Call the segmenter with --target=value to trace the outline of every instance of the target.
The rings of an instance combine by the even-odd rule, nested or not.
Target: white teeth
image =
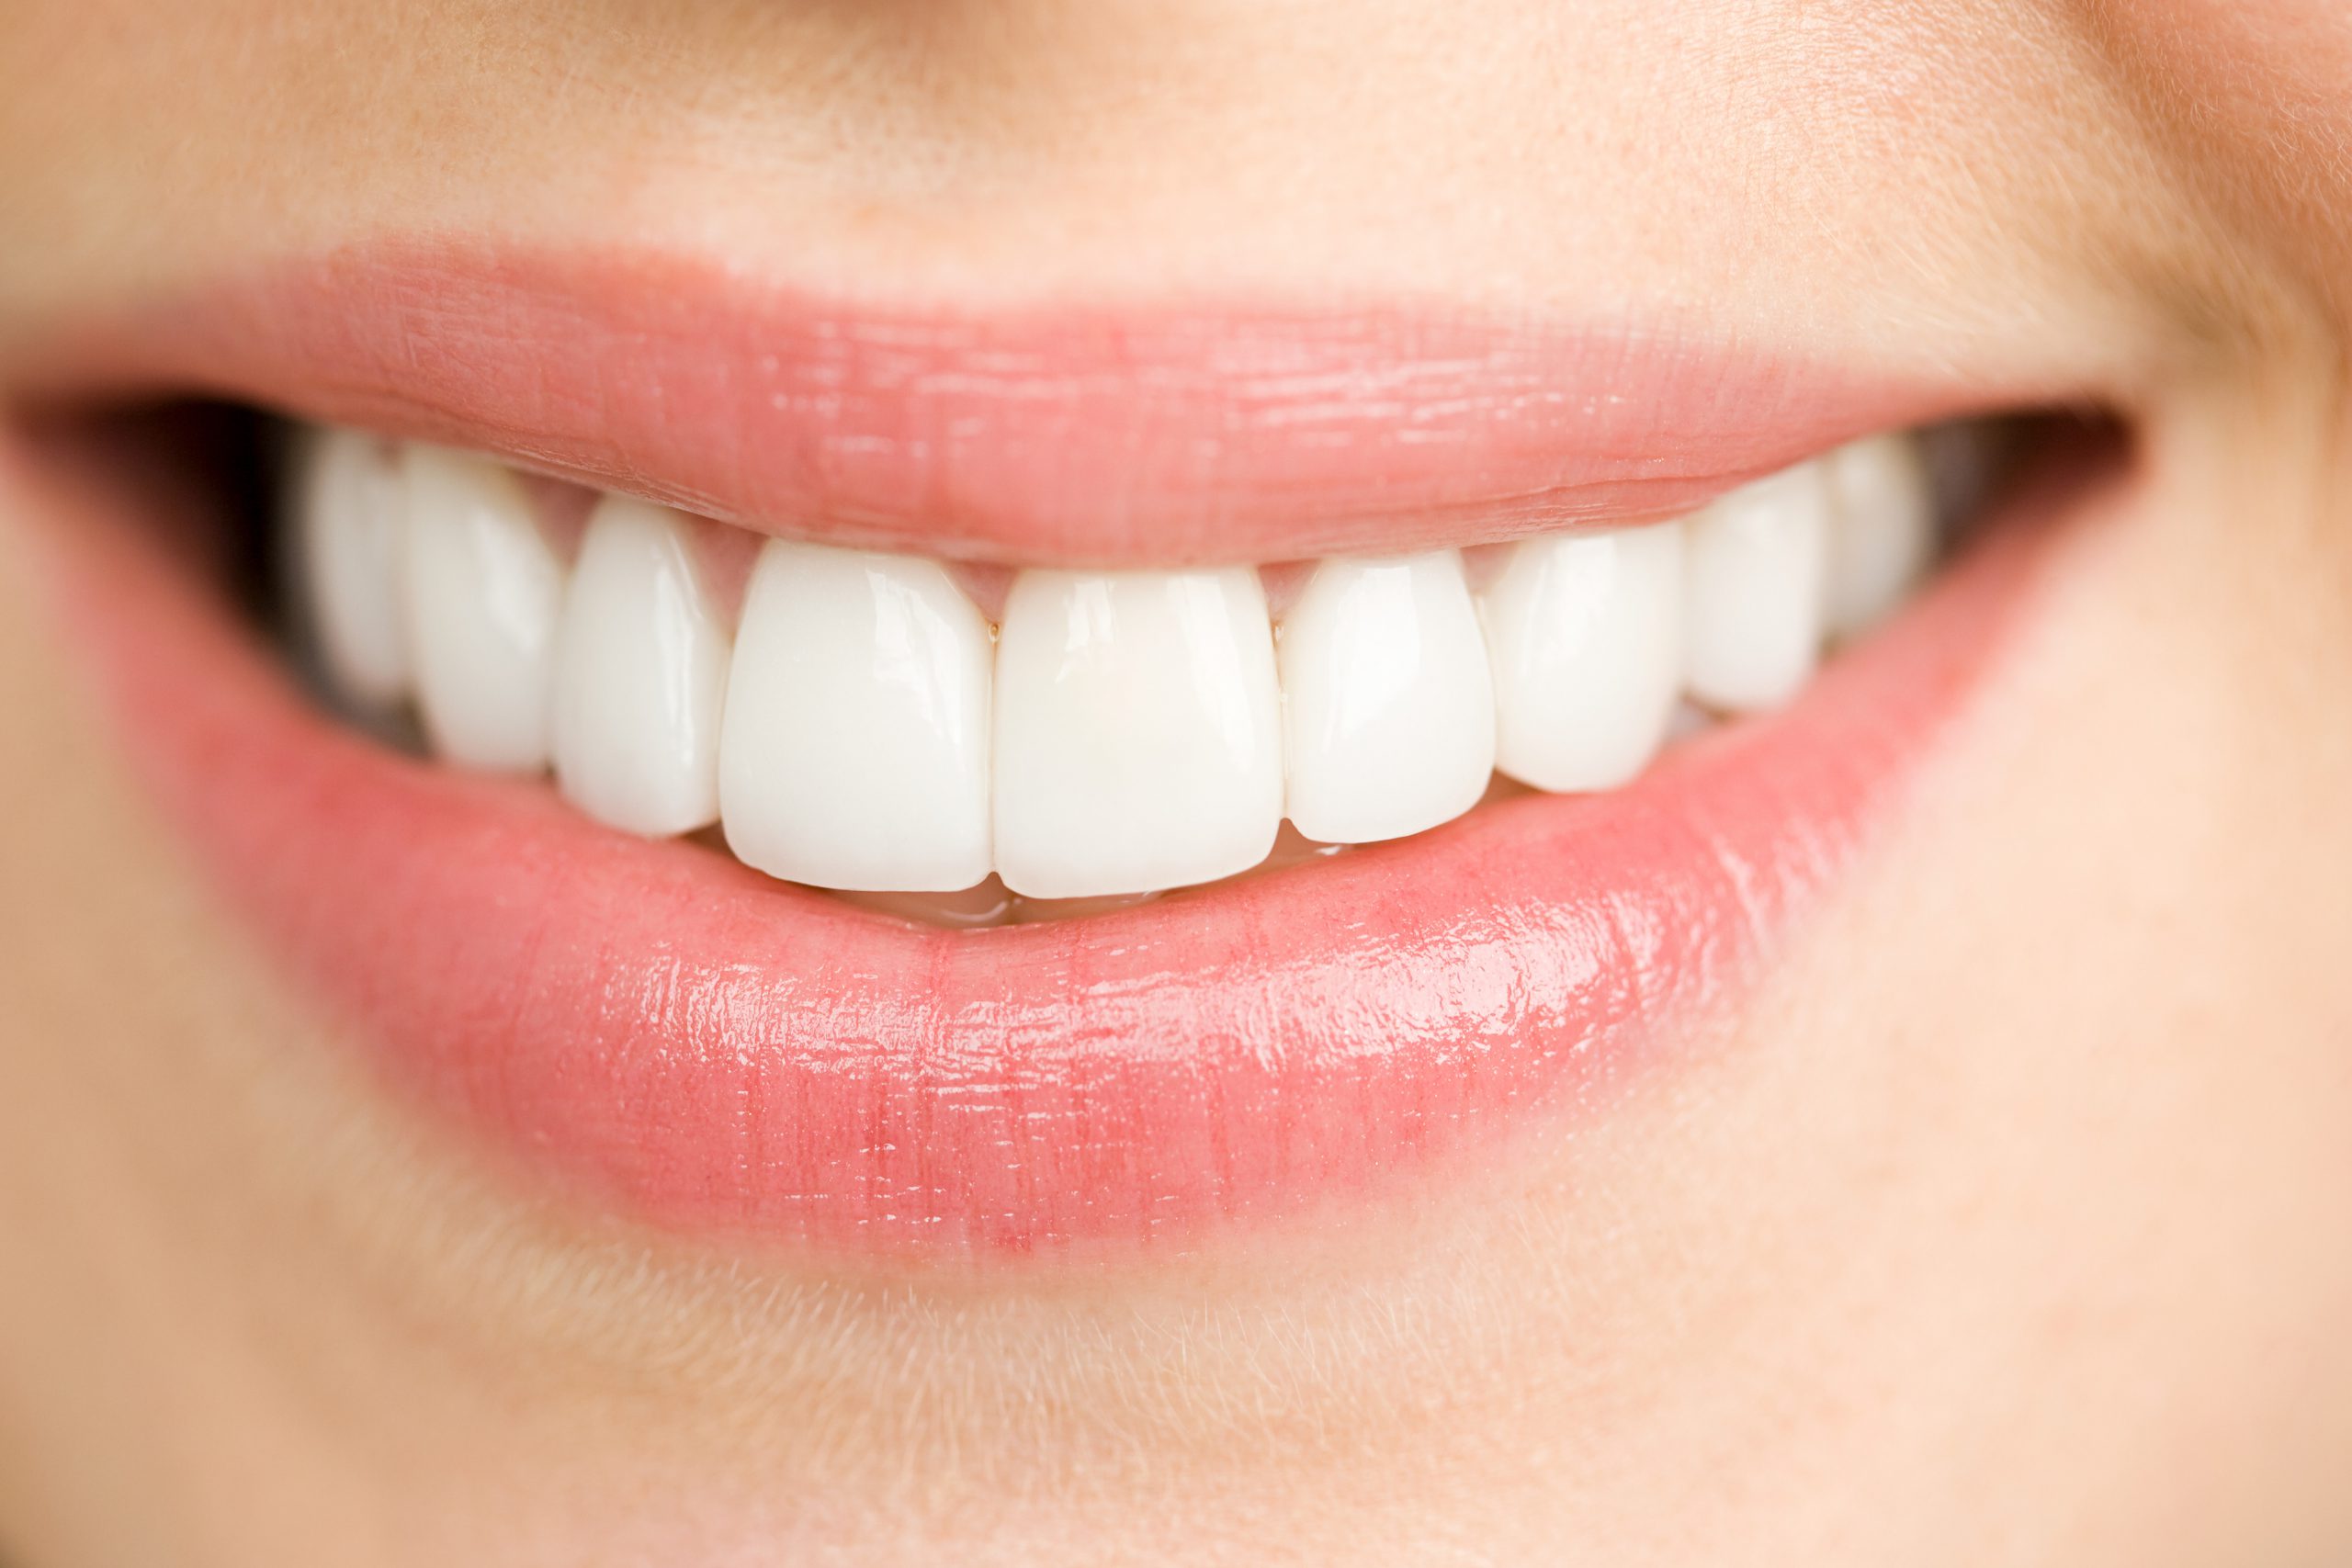
[[[1468,810],[1486,790],[1496,755],[1495,701],[1484,640],[1458,555],[1445,551],[1404,558],[1330,560],[1319,565],[1284,617],[1279,647],[1279,671],[1285,712],[1289,819],[1307,839],[1341,844],[1380,840],[1422,831]]]
[[[1803,686],[1815,666],[1822,639],[1829,490],[1820,462],[1798,466],[1724,496],[1688,522],[1686,539],[1686,683],[1695,700],[1718,711],[1754,712],[1779,706]]]
[[[747,592],[728,693],[720,765],[721,813],[729,845],[740,859],[772,874],[819,886],[872,891],[951,891],[983,882],[990,868],[989,750],[992,654],[987,623],[935,562],[774,540],[763,547]]]
[[[1826,458],[1833,509],[1828,558],[1826,610],[1827,629],[1833,637],[1849,637],[1871,627],[1899,605],[1924,574],[1933,551],[1935,536],[1934,501],[1928,473],[1917,443],[1906,435],[1888,434],[1853,442]]]
[[[997,654],[995,745],[995,859],[1002,881],[1031,897],[1082,897],[1164,888],[1216,879],[1257,864],[1272,846],[1283,811],[1283,776],[1274,653],[1264,595],[1254,570],[1105,573],[1046,570],[1020,573],[1009,590]]]
[[[1500,551],[1475,593],[1459,552],[1323,560],[1307,572],[1276,637],[1257,569],[1013,572],[997,631],[939,562],[708,531],[683,513],[616,495],[596,502],[568,569],[543,531],[572,513],[492,459],[317,429],[293,449],[288,534],[300,605],[329,681],[368,724],[412,698],[433,749],[471,768],[527,773],[553,764],[559,789],[590,817],[647,837],[690,833],[718,821],[737,858],[780,879],[875,896],[962,894],[955,919],[1019,919],[1114,904],[1251,870],[1278,844],[1360,844],[1423,832],[1475,807],[1498,773],[1547,793],[1624,786],[1679,737],[1721,715],[1775,708],[1804,686],[1827,642],[1863,632],[1898,608],[1929,568],[1939,504],[1920,437],[1874,436],[1732,492],[1682,523],[1525,539]],[[718,601],[756,544],[739,627],[730,637]]]
[[[552,760],[561,791],[593,817],[628,831],[654,836],[688,832],[717,820],[719,721],[728,662],[727,637],[702,589],[685,518],[666,508],[616,495],[601,501],[587,524],[565,602],[556,643],[551,719]]]
[[[297,453],[292,502],[299,536],[295,549],[312,631],[334,686],[344,696],[369,705],[389,705],[407,694],[411,674],[401,590],[402,501],[400,469],[376,437],[331,428],[308,432]]]
[[[1679,524],[1532,539],[1513,546],[1501,570],[1481,596],[1496,686],[1498,770],[1537,789],[1559,793],[1615,788],[1640,773],[1666,739],[1676,711],[1683,673],[1683,529]]]
[[[438,751],[460,763],[491,771],[534,772],[547,762],[548,692],[555,634],[563,590],[563,570],[537,528],[526,494],[511,471],[483,458],[416,446],[405,453],[407,626],[424,728]]]

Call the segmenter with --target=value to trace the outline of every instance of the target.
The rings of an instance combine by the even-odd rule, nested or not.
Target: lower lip
[[[1693,1010],[1729,1006],[1801,909],[1837,882],[1963,708],[2033,581],[2047,526],[2005,527],[1882,635],[1827,667],[1794,707],[1685,745],[1634,786],[1604,796],[1502,799],[1428,835],[1101,918],[960,933],[912,927],[765,878],[703,848],[628,840],[574,816],[546,786],[467,776],[390,754],[317,715],[209,587],[154,546],[157,502],[83,465],[8,461],[55,559],[64,618],[96,671],[131,756],[225,894],[304,985],[349,1019],[388,1078],[531,1177],[664,1228],[873,1256],[936,1258],[1185,1243],[1206,1230],[1355,1200],[1489,1157],[1516,1132],[1599,1111],[1629,1072],[1676,1057]]]

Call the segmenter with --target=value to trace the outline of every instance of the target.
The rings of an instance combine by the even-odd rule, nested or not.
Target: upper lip
[[[1920,367],[1852,367],[1737,346],[1734,323],[1566,325],[1393,309],[1059,308],[981,316],[944,310],[845,308],[687,257],[654,254],[487,251],[401,241],[267,266],[174,300],[85,318],[10,352],[0,372],[36,401],[183,391],[236,397],[303,416],[490,451],[526,466],[769,532],[1012,564],[1140,566],[1279,560],[1476,543],[1563,526],[1637,523],[1685,513],[1720,491],[1870,431],[2064,396],[2062,387],[1958,385]]]

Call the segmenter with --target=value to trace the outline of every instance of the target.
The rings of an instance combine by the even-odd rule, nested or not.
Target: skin
[[[1234,298],[1456,300],[1570,320],[1683,313],[1857,364],[1908,356],[2083,390],[2132,420],[2146,458],[2129,491],[2075,531],[1973,713],[1835,906],[1797,931],[1763,989],[1694,1022],[1709,1047],[1567,1138],[1517,1151],[1501,1173],[1150,1259],[890,1277],[647,1236],[541,1198],[381,1095],[316,1010],[230,925],[126,776],[0,502],[0,1554],[30,1566],[116,1562],[2301,1562],[2352,1552],[2352,490],[2342,374],[2352,231],[2352,17],[2325,0],[1660,4],[1653,0],[775,4],[9,0],[0,91],[0,361],[52,319],[356,234],[447,227],[551,244],[650,236],[816,288],[903,299]]]

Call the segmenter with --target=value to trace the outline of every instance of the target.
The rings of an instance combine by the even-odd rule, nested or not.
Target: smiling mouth
[[[1904,386],[1800,371],[1683,342],[1379,316],[1066,316],[1012,322],[847,311],[661,268],[388,250],[268,278],[158,318],[88,330],[23,378],[45,403],[181,392],[289,414],[270,483],[236,504],[69,419],[25,421],[9,454],[130,750],[234,903],[401,1088],[530,1174],[658,1224],[891,1255],[964,1256],[1173,1239],[1381,1187],[1584,1106],[1756,966],[1794,911],[1838,880],[1962,709],[2057,525],[2126,470],[2109,429],[2014,415],[2053,390]],[[168,542],[198,513],[214,559],[265,550],[293,630],[277,639]]]
[[[1985,491],[1995,453],[1987,432],[1964,424],[1940,431],[1941,487],[1917,436],[1876,434],[1733,491],[1684,521],[1543,533],[1506,545],[1268,566],[1011,570],[755,535],[626,496],[532,479],[486,457],[313,426],[294,444],[285,527],[297,617],[324,690],[349,716],[395,734],[420,720],[419,751],[481,772],[540,775],[590,818],[650,839],[698,834],[777,879],[866,896],[869,906],[954,926],[1082,914],[1443,825],[1503,790],[1597,793],[1630,784],[1675,737],[1786,705],[1809,682],[1825,648],[1858,639],[1902,607],[1962,521],[1946,498]]]

